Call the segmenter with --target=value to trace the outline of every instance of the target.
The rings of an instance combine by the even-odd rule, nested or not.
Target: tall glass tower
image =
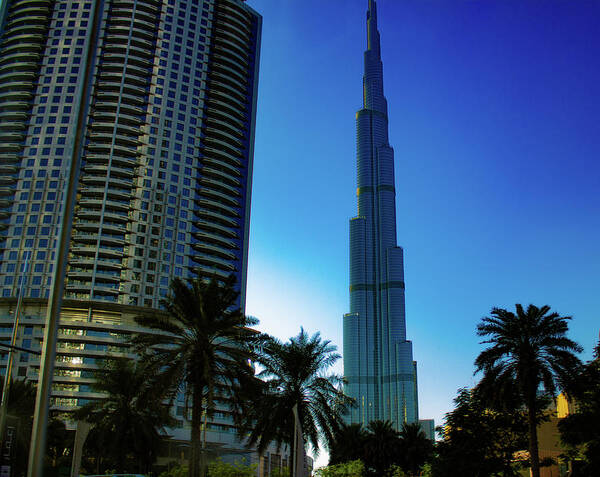
[[[259,57],[262,17],[241,0],[4,0],[0,6],[0,341],[11,338],[13,316],[21,314],[16,345],[40,351],[63,211],[63,197],[70,166],[79,157],[81,161],[63,304],[61,311],[52,399],[53,411],[69,411],[93,399],[103,398],[91,388],[92,371],[107,354],[132,357],[126,339],[139,330],[133,318],[143,313],[160,313],[159,304],[174,277],[188,278],[236,275],[241,296],[239,306],[244,307]],[[39,358],[22,352],[15,359],[13,377],[38,380]],[[183,404],[177,406],[178,428],[187,426]],[[214,429],[233,437],[226,419]],[[6,352],[0,349],[0,372],[6,372]]]
[[[383,91],[383,72],[380,50],[380,38],[377,26],[376,0],[369,0],[367,16],[367,49],[364,55],[363,106],[357,113],[357,181],[358,215],[350,220],[350,312],[344,316],[344,373],[347,380],[346,393],[357,401],[350,413],[349,422],[366,424],[374,420],[390,420],[398,430],[404,422],[414,422],[418,420],[416,365],[412,356],[412,343],[406,339],[405,313],[405,293],[402,248],[397,245],[396,230],[394,174],[394,153],[388,142],[387,104]]]

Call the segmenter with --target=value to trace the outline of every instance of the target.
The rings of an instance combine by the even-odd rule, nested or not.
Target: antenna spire
[[[368,4],[367,19],[367,49],[379,53],[380,49],[380,39],[377,24],[377,8],[375,0],[369,0]]]

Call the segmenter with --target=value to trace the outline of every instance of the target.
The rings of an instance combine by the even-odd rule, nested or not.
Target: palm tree
[[[526,407],[528,416],[530,460],[532,477],[540,477],[537,430],[538,396],[542,384],[544,393],[552,397],[556,395],[557,386],[564,389],[570,378],[581,365],[581,361],[572,353],[583,351],[579,345],[566,337],[569,317],[562,317],[555,313],[549,313],[550,306],[537,307],[531,304],[525,312],[521,304],[516,304],[516,314],[500,308],[491,309],[491,317],[484,317],[477,327],[477,335],[488,338],[481,343],[492,345],[480,353],[475,362],[477,372],[483,372],[483,377],[478,387],[484,392],[494,393],[501,398],[505,394],[510,395],[515,386],[521,401]]]
[[[24,379],[11,379],[8,398],[8,415],[15,419],[15,423],[18,429],[16,443],[14,475],[21,475],[26,473],[34,411],[36,395],[36,387],[31,381]],[[0,392],[4,383],[0,382]]]
[[[248,445],[256,445],[259,453],[263,453],[271,442],[276,442],[279,447],[284,443],[289,445],[293,455],[294,420],[292,409],[296,405],[305,441],[309,442],[316,454],[319,449],[319,433],[329,446],[334,440],[334,431],[342,421],[342,417],[351,401],[341,390],[343,377],[333,374],[326,374],[329,369],[340,357],[336,352],[336,347],[326,340],[322,341],[319,332],[310,337],[302,328],[300,334],[284,343],[270,336],[259,353],[258,362],[262,368],[258,376],[264,380],[265,387],[259,403],[255,406],[255,412],[250,416],[252,429],[248,438]]]
[[[97,450],[102,453],[96,456],[96,464],[98,472],[102,459],[106,465],[113,466],[120,472],[148,472],[157,455],[160,443],[165,436],[161,431],[163,427],[170,425],[174,422],[169,413],[169,405],[163,402],[164,396],[157,395],[151,383],[153,371],[148,363],[123,358],[106,360],[96,374],[96,381],[92,386],[92,390],[106,395],[104,399],[88,403],[76,412],[75,417],[88,422],[94,426],[88,442],[92,445],[101,443]]]
[[[390,421],[375,420],[370,422],[367,428],[367,436],[365,446],[365,464],[371,475],[379,477],[388,474],[393,465],[399,464],[400,450],[400,446],[399,434],[394,428]]]
[[[16,426],[18,430],[16,434],[14,465],[12,475],[20,476],[26,474],[36,396],[36,387],[34,383],[25,379],[12,379],[9,389],[8,406],[9,425]],[[60,457],[64,457],[64,451],[71,445],[72,435],[66,429],[65,424],[55,416],[51,416],[48,422],[47,444],[45,468],[45,475],[51,475],[52,471]],[[3,384],[0,381],[0,392]]]
[[[433,443],[424,433],[419,423],[404,423],[399,435],[400,440],[399,445],[401,452],[401,466],[403,470],[411,476],[416,476],[425,463],[430,459],[433,453]]]
[[[334,440],[330,447],[330,456],[329,465],[339,464],[364,458],[364,448],[367,436],[366,432],[359,422],[354,424],[343,424],[334,432]]]
[[[241,425],[241,412],[246,404],[242,398],[242,390],[247,390],[255,386],[254,372],[248,361],[253,357],[251,346],[255,344],[259,337],[257,333],[247,327],[258,322],[244,315],[239,308],[239,293],[234,288],[236,280],[233,275],[223,281],[213,278],[209,281],[194,279],[188,284],[177,278],[171,283],[170,293],[161,303],[167,313],[137,317],[136,322],[143,326],[160,332],[139,334],[133,341],[138,349],[149,349],[151,353],[151,362],[156,366],[159,385],[171,392],[173,396],[180,391],[186,394],[186,402],[191,403],[191,438],[190,477],[197,477],[206,472],[201,439],[201,429],[203,413],[209,414],[215,409],[215,399],[227,400],[236,424]]]

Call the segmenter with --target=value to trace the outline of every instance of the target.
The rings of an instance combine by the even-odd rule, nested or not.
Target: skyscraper
[[[394,153],[388,142],[387,104],[383,91],[383,70],[380,51],[380,38],[377,25],[377,10],[375,0],[369,0],[367,16],[367,49],[364,55],[363,106],[357,113],[357,181],[358,215],[350,220],[350,312],[344,316],[343,350],[344,354],[344,373],[347,380],[346,393],[356,400],[356,406],[350,411],[349,422],[367,424],[373,420],[390,420],[397,429],[405,422],[414,422],[418,420],[416,365],[412,356],[412,343],[406,339],[403,249],[397,245],[396,234],[394,163]]]
[[[52,281],[58,231],[61,225],[63,196],[70,164],[81,157],[77,195],[60,326],[53,391],[53,409],[67,410],[101,396],[90,390],[91,371],[105,355],[130,356],[125,339],[137,329],[133,316],[156,312],[172,278],[235,274],[241,295],[240,304],[244,308],[261,16],[240,0],[7,0],[1,4],[0,23],[0,340],[10,336],[19,293],[23,298],[17,346],[40,350],[47,299]],[[37,380],[39,360],[23,352],[17,358],[13,375]],[[6,354],[0,362],[6,368]]]

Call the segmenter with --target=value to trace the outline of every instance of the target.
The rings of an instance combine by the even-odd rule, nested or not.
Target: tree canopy
[[[582,351],[581,347],[566,336],[570,317],[562,317],[554,312],[550,312],[550,306],[537,307],[531,304],[525,311],[522,305],[516,304],[516,313],[499,308],[493,308],[490,317],[484,317],[477,327],[477,335],[486,338],[482,343],[491,345],[479,354],[475,362],[476,372],[482,372],[483,376],[479,384],[482,394],[490,403],[514,396],[515,390],[527,409],[530,460],[532,477],[540,477],[537,429],[537,416],[540,410],[538,396],[540,392],[554,398],[559,388],[568,388],[575,370],[579,369],[581,362],[574,354]]]

